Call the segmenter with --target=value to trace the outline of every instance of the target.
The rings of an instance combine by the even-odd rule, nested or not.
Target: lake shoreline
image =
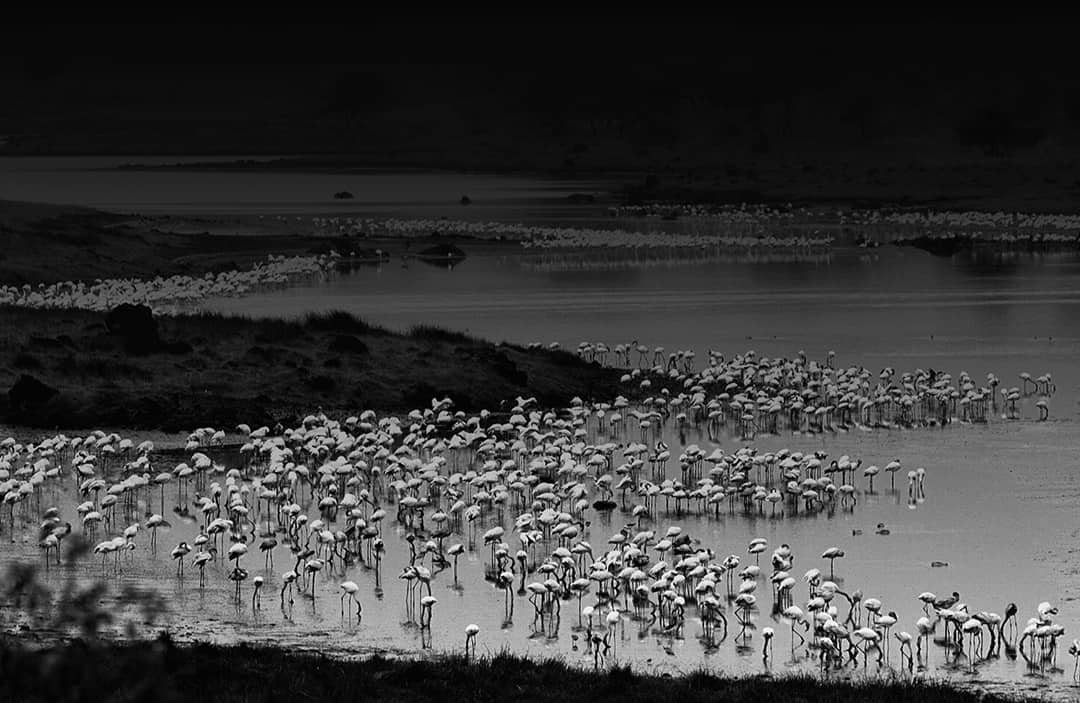
[[[812,676],[776,676],[730,677],[710,671],[698,671],[678,676],[636,672],[625,666],[593,672],[556,659],[536,661],[504,652],[469,660],[462,655],[447,655],[415,660],[373,656],[357,660],[345,660],[312,653],[294,653],[278,648],[200,644],[178,646],[164,636],[154,641],[119,644],[77,641],[43,649],[4,645],[1,650],[0,693],[5,699],[50,701],[126,699],[153,696],[156,702],[188,700],[196,683],[200,701],[233,701],[302,693],[305,701],[373,700],[392,701],[440,701],[449,699],[581,702],[613,699],[625,703],[670,700],[692,703],[721,700],[744,701],[828,700],[837,703],[864,701],[967,703],[1018,700],[998,694],[965,690],[936,681],[915,682],[901,678],[862,681],[836,680]]]

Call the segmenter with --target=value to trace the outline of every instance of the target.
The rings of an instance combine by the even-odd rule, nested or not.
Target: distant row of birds
[[[758,432],[775,434],[780,431],[820,432],[875,427],[908,427],[987,422],[992,413],[1000,412],[1003,419],[1020,419],[1022,399],[1032,395],[1040,396],[1034,404],[1042,421],[1049,418],[1049,399],[1057,390],[1050,372],[1034,377],[1026,372],[1019,373],[1017,386],[1005,387],[996,375],[988,372],[984,385],[979,385],[963,370],[956,379],[949,373],[920,368],[901,373],[889,366],[876,374],[861,366],[839,367],[833,350],[821,361],[810,359],[802,349],[793,357],[760,357],[752,350],[728,359],[720,352],[709,349],[707,366],[698,371],[696,351],[650,347],[636,341],[610,346],[602,342],[581,342],[575,351],[583,360],[628,371],[619,379],[637,394],[650,394],[642,401],[648,421],[674,418],[680,426],[706,426],[712,437],[725,425],[744,439],[753,439]],[[612,423],[625,425],[625,398],[617,404],[597,404],[601,411],[615,410],[618,417]],[[528,348],[559,350],[559,343],[532,342]]]
[[[802,233],[790,236],[761,233],[699,232],[644,231],[637,229],[572,227],[485,221],[469,221],[432,218],[370,218],[337,216],[311,218],[316,232],[344,236],[371,235],[398,237],[417,237],[435,234],[518,240],[525,249],[575,249],[608,248],[651,249],[655,248],[743,250],[748,249],[826,249],[832,242],[831,235],[819,233]]]
[[[875,477],[903,472],[901,459],[864,467],[861,459],[782,450],[765,453],[747,445],[731,452],[688,444],[672,452],[663,438],[708,405],[705,383],[718,390],[716,412],[742,412],[740,396],[798,388],[829,396],[833,385],[859,391],[874,377],[864,370],[836,371],[834,354],[821,364],[806,359],[760,360],[751,352],[730,362],[713,353],[707,372],[673,368],[667,379],[690,378],[677,395],[666,391],[634,402],[622,396],[607,404],[574,399],[568,407],[544,409],[532,398],[517,397],[503,412],[463,413],[446,397],[403,415],[380,416],[370,409],[338,421],[316,411],[293,427],[196,428],[186,440],[187,461],[166,461],[153,444],[98,430],[83,437],[55,435],[34,443],[0,440],[0,527],[16,533],[16,519],[37,529],[46,565],[60,559],[61,547],[74,531],[92,543],[104,573],[157,548],[158,532],[167,528],[166,488],[175,486],[176,514],[199,531],[170,550],[181,578],[186,564],[199,570],[200,587],[216,572],[232,583],[238,608],[247,582],[252,586],[250,607],[259,609],[264,588],[278,588],[283,609],[301,592],[317,603],[317,583],[335,582],[343,617],[363,617],[362,590],[370,578],[382,590],[382,564],[389,549],[409,556],[400,578],[406,611],[430,635],[436,604],[430,582],[445,571],[458,583],[458,558],[481,545],[489,552],[482,575],[502,596],[507,617],[522,596],[532,605],[534,627],[552,629],[565,601],[577,600],[579,625],[597,664],[617,646],[613,634],[628,621],[678,634],[694,613],[707,647],[726,640],[729,614],[740,627],[735,640],[748,641],[762,583],[773,592],[773,616],[791,624],[793,652],[804,645],[829,668],[873,654],[886,661],[890,633],[898,618],[877,600],[843,590],[834,579],[835,560],[849,558],[841,546],[828,547],[819,558],[829,562],[829,578],[817,567],[793,576],[795,556],[786,544],[772,551],[772,575],[762,574],[759,562],[770,546],[764,538],[753,539],[745,549],[753,564],[709,547],[678,523],[660,527],[664,519],[742,511],[792,516],[807,510],[856,507],[860,472],[872,492]],[[973,663],[986,635],[996,653],[1012,608],[1001,618],[925,592],[918,634],[927,638],[941,622],[950,652],[967,649]],[[1063,632],[1048,604],[1028,623],[1017,645],[1034,661],[1052,660]],[[934,389],[952,378],[924,370],[900,378],[889,368],[875,378],[881,389]],[[618,511],[630,520],[595,549],[588,538]],[[925,499],[925,467],[907,471],[909,500]],[[229,460],[214,459],[238,433],[240,444]],[[274,577],[274,556],[294,559],[292,568]],[[794,591],[801,581],[808,588],[804,605],[794,609]],[[775,631],[764,627],[765,657],[770,656]],[[896,633],[911,666],[910,635]],[[248,563],[255,548],[262,554],[262,574]],[[81,524],[76,532],[64,518],[74,513]],[[474,650],[479,627],[465,633]],[[141,529],[151,532],[147,544],[138,543]]]
[[[93,282],[71,281],[48,284],[13,286],[0,286],[0,305],[42,309],[82,309],[103,312],[122,304],[148,305],[157,313],[171,313],[176,306],[183,306],[213,298],[242,296],[262,287],[283,285],[331,270],[339,256],[335,253],[314,256],[268,256],[266,260],[246,269],[237,269],[201,276],[177,275],[150,279],[124,278],[97,280]]]
[[[658,217],[671,216],[708,219],[720,223],[764,222],[778,224],[788,222],[874,226],[888,225],[911,228],[922,228],[928,233],[975,229],[987,231],[1039,232],[1047,234],[1070,232],[1074,234],[1080,232],[1080,215],[1061,213],[1044,213],[928,210],[834,209],[797,207],[790,203],[780,206],[746,204],[717,206],[694,203],[655,203],[643,205],[621,205],[608,208],[608,213],[614,217]]]

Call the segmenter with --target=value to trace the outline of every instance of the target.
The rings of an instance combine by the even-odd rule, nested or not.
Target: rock
[[[23,410],[42,406],[59,394],[58,390],[29,375],[22,374],[8,391],[9,404],[13,410]]]
[[[461,205],[468,205],[472,203],[471,199],[468,195],[463,195],[459,201]]]
[[[123,303],[106,314],[105,321],[109,333],[122,338],[127,352],[135,354],[148,353],[158,350],[161,345],[157,323],[150,308],[144,305],[135,305]]]
[[[334,199],[353,199],[354,195],[348,191],[341,191],[334,193]]]

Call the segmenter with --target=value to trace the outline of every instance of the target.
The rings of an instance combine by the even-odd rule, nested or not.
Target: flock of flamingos
[[[694,630],[706,648],[747,647],[757,614],[768,608],[785,628],[761,627],[760,655],[768,664],[777,645],[816,660],[823,672],[876,664],[912,671],[927,665],[934,643],[953,661],[975,665],[1004,651],[1039,667],[1053,666],[1065,631],[1049,601],[1026,613],[1010,602],[999,612],[976,609],[959,594],[912,593],[924,615],[905,627],[887,603],[838,585],[833,568],[846,554],[834,545],[809,555],[759,537],[735,549],[706,544],[679,524],[681,519],[760,515],[780,520],[818,511],[855,511],[875,481],[906,481],[911,504],[926,500],[927,468],[905,466],[899,458],[880,466],[825,452],[760,451],[749,444],[733,452],[688,445],[675,456],[664,440],[693,426],[716,435],[723,427],[749,441],[758,433],[828,432],[851,426],[879,427],[981,422],[996,410],[1005,418],[1019,418],[1018,398],[1054,394],[1052,377],[1021,375],[1019,387],[1005,388],[992,374],[981,387],[970,378],[926,370],[870,372],[860,367],[837,368],[836,359],[760,358],[752,351],[729,359],[711,351],[705,368],[696,371],[694,353],[626,344],[581,343],[576,352],[590,360],[626,367],[626,394],[604,403],[573,402],[568,408],[542,409],[532,398],[518,398],[508,413],[465,415],[446,397],[401,417],[366,412],[338,421],[318,412],[297,426],[194,430],[178,456],[103,430],[84,437],[53,436],[31,444],[9,438],[0,443],[0,532],[35,540],[47,570],[63,562],[65,541],[82,534],[101,563],[86,565],[89,575],[120,575],[130,562],[168,551],[180,579],[196,570],[199,589],[230,587],[237,608],[262,609],[264,594],[285,608],[332,591],[340,596],[342,618],[363,623],[365,590],[397,587],[407,613],[428,637],[438,621],[434,579],[459,579],[459,559],[468,552],[483,557],[461,568],[482,568],[484,583],[502,593],[506,615],[527,607],[537,628],[553,627],[566,607],[587,654],[598,667],[618,656],[616,630],[630,620],[673,633]],[[199,528],[193,540],[159,545],[170,511],[190,516]],[[408,550],[407,564],[400,573],[383,574],[386,550]],[[623,515],[627,523],[610,535],[597,535],[601,515]],[[481,628],[470,623],[461,634],[465,656],[474,656]],[[212,459],[232,446],[231,463]],[[1080,640],[1067,647],[1080,665]]]
[[[576,400],[566,408],[540,408],[533,399],[517,398],[509,412],[464,414],[446,397],[399,418],[366,411],[339,421],[317,411],[296,427],[200,428],[191,433],[181,455],[101,430],[80,438],[57,435],[35,442],[8,438],[0,443],[0,532],[37,545],[46,570],[65,562],[73,535],[87,540],[101,563],[86,567],[90,577],[120,576],[131,562],[167,552],[181,580],[196,570],[199,588],[229,588],[237,608],[262,609],[264,594],[286,609],[329,592],[340,598],[342,619],[363,621],[366,591],[397,587],[406,611],[428,638],[439,619],[432,581],[459,578],[460,557],[480,554],[483,582],[500,593],[507,616],[526,607],[538,629],[555,628],[565,606],[595,667],[617,659],[617,630],[633,620],[672,634],[693,630],[706,648],[749,646],[756,616],[767,609],[784,628],[760,627],[760,656],[768,663],[777,645],[817,662],[822,673],[876,664],[911,671],[927,667],[933,643],[949,660],[973,667],[991,657],[1020,655],[1034,667],[1054,667],[1065,631],[1049,601],[1025,613],[1009,602],[998,612],[976,609],[959,594],[912,593],[923,614],[913,623],[901,623],[889,604],[840,585],[833,568],[846,554],[834,545],[808,555],[758,537],[736,548],[707,545],[679,522],[753,514],[783,520],[809,512],[856,511],[876,481],[905,482],[911,505],[925,500],[928,468],[907,466],[899,458],[877,465],[844,455],[759,450],[748,443],[761,435],[836,433],[852,429],[911,428],[1022,419],[1028,396],[1044,421],[1056,388],[1051,375],[1022,374],[1012,386],[990,373],[984,380],[930,369],[872,371],[860,366],[839,366],[832,351],[824,359],[763,357],[750,350],[737,356],[649,347],[635,340],[623,343],[582,342],[573,352],[587,361],[623,369],[620,394],[605,403]],[[271,258],[251,269],[212,275],[0,288],[0,304],[36,308],[74,308],[104,311],[124,302],[150,305],[157,311],[325,273],[342,257],[331,255]],[[497,231],[533,248],[621,247],[828,248],[831,235],[808,233],[797,236],[666,234],[664,238],[627,230],[510,226],[499,222]],[[879,215],[875,224],[909,227],[984,227],[1004,232],[1032,226],[1062,237],[1075,221],[1026,221],[1005,213],[941,221],[931,214]],[[379,231],[396,236],[428,235],[435,227],[492,237],[490,223],[382,219]],[[195,520],[199,531],[188,542],[157,544],[175,511]],[[691,428],[716,441],[726,432],[745,443],[738,451],[707,450],[684,440]],[[349,218],[320,218],[315,228],[337,235],[368,231],[373,223]],[[474,656],[482,628],[470,623],[461,635],[465,656]],[[383,574],[386,550],[398,550],[407,563],[400,573]],[[730,212],[730,224],[761,222],[762,212]],[[627,520],[610,536],[597,532],[615,514]],[[1080,640],[1071,641],[1074,679],[1080,676]]]

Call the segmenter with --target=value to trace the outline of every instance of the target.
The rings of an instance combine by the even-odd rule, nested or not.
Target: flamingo
[[[439,601],[433,596],[429,595],[421,598],[420,627],[430,629],[433,607]]]
[[[924,639],[928,642],[930,637],[933,633],[935,628],[935,623],[926,616],[921,616],[916,623],[916,627],[919,637],[917,645],[918,654],[921,659],[922,643]],[[927,649],[929,653],[929,643]]]
[[[230,573],[228,578],[236,583],[236,588],[235,594],[238,610],[241,594],[241,584],[248,577],[248,572],[244,569],[238,566],[236,566]]]
[[[855,630],[853,634],[863,642],[864,667],[868,660],[868,654],[869,650],[872,646],[878,648],[879,654],[878,661],[881,662],[883,653],[878,643],[880,642],[881,636],[878,631],[870,627],[862,627]]]
[[[875,465],[871,465],[864,469],[863,472],[864,477],[868,477],[869,481],[869,492],[873,494],[873,481],[875,476],[880,472],[880,468]]]
[[[888,657],[889,642],[888,637],[889,630],[898,620],[896,613],[891,610],[888,614],[876,616],[875,625],[882,629],[882,640],[885,644],[885,656]]]
[[[900,652],[902,660],[906,648],[909,669],[913,667],[913,658],[911,650],[911,644],[912,638],[911,634],[905,631],[895,633],[895,636],[900,643]]]
[[[292,592],[294,585],[298,578],[298,574],[295,570],[291,570],[284,573],[282,576],[281,601],[282,607],[284,607],[285,590],[289,590],[290,596],[290,603],[292,603]]]
[[[264,584],[265,580],[263,576],[257,576],[253,578],[253,584],[254,588],[252,598],[253,611],[257,608],[261,608],[261,589]]]
[[[895,490],[895,473],[901,469],[901,463],[899,459],[894,459],[885,466],[885,470],[890,474],[890,488]]]
[[[472,654],[475,658],[475,641],[476,637],[480,631],[480,627],[475,624],[468,624],[465,629],[466,638],[465,641],[465,656],[468,661],[470,654],[470,642],[472,645]]]
[[[451,545],[447,551],[447,554],[453,557],[453,573],[455,584],[458,579],[458,573],[457,569],[458,563],[458,559],[464,551],[464,545],[460,543],[455,543],[457,544]]]
[[[806,640],[804,636],[796,631],[795,627],[797,623],[802,622],[806,630],[809,631],[809,625],[806,621],[802,609],[797,606],[793,605],[785,609],[783,612],[784,617],[788,618],[790,622],[791,632],[791,643],[792,653],[794,653],[796,646],[794,640],[796,634],[800,639],[800,645],[805,644]]]
[[[822,554],[822,558],[830,560],[830,580],[834,580],[834,567],[835,559],[844,557],[845,555],[844,551],[837,547],[831,547]]]
[[[1004,630],[1009,624],[1012,634],[1009,640],[1010,642],[1015,638],[1016,630],[1016,621],[1017,607],[1015,603],[1011,602],[1006,605],[1005,615],[999,627],[999,638],[1005,642]]]
[[[351,598],[356,604],[358,621],[362,616],[362,606],[358,596],[359,586],[352,580],[343,582],[339,585],[342,591],[341,602],[342,615],[344,615],[344,601],[346,597]]]
[[[200,584],[200,588],[205,587],[205,566],[212,556],[211,552],[207,551],[203,551],[196,554],[192,561],[192,565],[199,569]]]
[[[147,520],[146,527],[151,530],[151,549],[156,551],[157,532],[158,528],[168,525],[161,514],[152,514]]]
[[[310,575],[311,581],[311,593],[313,604],[313,606],[316,600],[315,595],[315,586],[317,574],[323,568],[324,564],[323,560],[318,558],[308,561],[304,566],[305,575]]]
[[[187,554],[190,553],[191,549],[187,542],[181,541],[171,552],[171,558],[177,562],[177,577],[183,577],[183,561]]]

